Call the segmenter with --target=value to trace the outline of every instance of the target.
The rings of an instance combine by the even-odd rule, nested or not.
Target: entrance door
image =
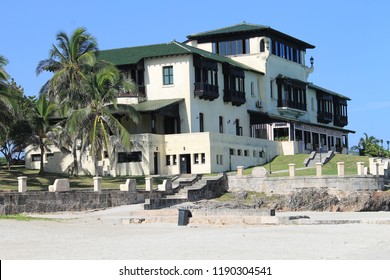
[[[180,155],[180,173],[183,174],[190,174],[191,172],[191,161],[190,154],[182,154],[184,155]]]

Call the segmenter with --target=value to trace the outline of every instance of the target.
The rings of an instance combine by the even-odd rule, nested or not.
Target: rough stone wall
[[[188,201],[197,201],[203,199],[208,199],[218,197],[225,193],[227,189],[227,178],[228,177],[224,176],[221,179],[217,180],[207,181],[207,185],[204,187],[200,189],[189,189],[188,192]]]
[[[384,188],[384,181],[382,177],[366,176],[323,176],[319,177],[315,176],[299,177],[290,177],[272,178],[248,176],[228,176],[228,187],[230,191],[238,191],[243,190],[279,194],[287,194],[300,189],[315,188],[322,189],[335,189],[340,191],[383,190]]]
[[[94,192],[90,191],[49,192],[37,191],[22,193],[12,192],[6,192],[0,193],[0,214],[15,214],[27,212],[28,213],[39,213],[65,211],[80,211],[105,208],[138,203],[141,203],[145,201],[145,194],[141,193],[113,191]]]

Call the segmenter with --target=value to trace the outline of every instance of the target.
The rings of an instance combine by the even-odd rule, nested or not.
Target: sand
[[[59,213],[38,215],[57,219],[48,221],[32,221],[0,220],[0,260],[121,260],[127,259],[140,260],[202,260],[213,259],[217,260],[252,259],[283,260],[345,260],[390,259],[390,212],[352,213],[317,213],[313,212],[297,213],[277,213],[277,216],[308,215],[312,220],[335,221],[342,221],[338,224],[278,225],[220,225],[190,224],[186,226],[179,226],[175,223],[156,223],[122,224],[121,220],[138,206],[124,206],[101,211],[76,213]],[[343,223],[352,220],[361,223]]]

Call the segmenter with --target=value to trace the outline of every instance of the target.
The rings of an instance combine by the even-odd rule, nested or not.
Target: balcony
[[[246,103],[246,101],[245,92],[243,92],[235,90],[224,90],[224,98],[223,96],[224,102],[232,102],[232,105],[236,106],[240,106]]]
[[[330,112],[318,112],[317,118],[317,122],[321,123],[328,124],[333,121],[333,114]]]
[[[335,115],[334,118],[334,125],[336,126],[343,127],[347,125],[348,125],[348,117],[346,116]]]
[[[281,115],[286,115],[288,116],[297,118],[307,113],[306,105],[305,103],[301,103],[295,102],[291,100],[280,100],[279,98],[278,103],[278,107],[277,109]]]
[[[134,92],[128,92],[119,94],[120,97],[138,97],[145,98],[146,96],[146,86],[142,85],[137,85],[137,90]]]
[[[195,85],[194,95],[200,97],[198,98],[203,99],[211,101],[218,98],[219,96],[219,88],[217,85],[213,85],[201,82],[196,82]]]

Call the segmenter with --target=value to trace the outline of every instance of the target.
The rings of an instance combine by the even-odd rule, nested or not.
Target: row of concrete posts
[[[364,167],[364,162],[357,162],[357,175],[360,176],[367,175],[368,171],[367,172],[367,168]],[[337,168],[338,176],[344,176],[345,174],[345,166],[344,162],[337,162]],[[289,165],[289,176],[291,177],[295,177],[296,175],[296,164],[292,163],[290,164]],[[323,164],[318,162],[317,164],[316,162],[316,176],[322,176]],[[244,167],[242,166],[238,166],[237,169],[237,176],[242,176],[243,174]]]
[[[356,163],[357,167],[357,175],[360,176],[367,175],[367,172],[364,166],[364,162],[358,162]],[[338,176],[344,176],[345,174],[345,166],[344,162],[337,162],[337,172]],[[317,164],[316,162],[316,176],[322,176],[323,166],[323,164],[318,162]],[[291,177],[295,177],[295,170],[296,172],[295,164],[289,164],[289,176]]]
[[[63,178],[61,179],[56,179],[53,184],[48,187],[48,191],[51,192],[66,191],[70,191],[69,179]],[[125,183],[120,185],[120,191],[124,191],[135,192],[137,191],[136,186],[136,179],[127,179]],[[18,177],[18,192],[22,193],[27,192],[27,181],[28,177],[24,176],[20,176],[22,177]],[[167,179],[162,182],[164,183],[158,185],[157,189],[160,191],[172,192],[172,180]],[[93,184],[95,192],[102,192],[102,177],[93,177]],[[153,177],[145,177],[145,191],[153,192]]]

